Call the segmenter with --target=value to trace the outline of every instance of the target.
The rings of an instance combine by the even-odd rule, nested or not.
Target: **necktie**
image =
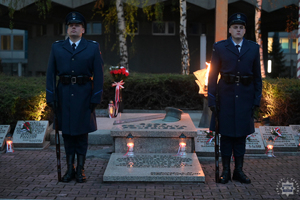
[[[75,51],[76,44],[74,43],[73,42],[72,47],[73,51]]]
[[[239,49],[240,45],[236,45],[235,47],[237,48],[238,52],[240,52]]]

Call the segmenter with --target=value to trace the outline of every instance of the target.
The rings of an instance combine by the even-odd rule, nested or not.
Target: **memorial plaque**
[[[134,151],[140,153],[173,153],[177,152],[179,145],[179,136],[183,133],[186,137],[186,152],[190,153],[194,152],[194,139],[197,135],[197,130],[194,125],[188,113],[182,113],[181,120],[174,122],[166,122],[161,119],[154,119],[152,118],[158,114],[149,114],[145,113],[141,114],[134,114],[136,115],[134,119],[141,118],[140,122],[135,120],[131,123],[131,118],[127,118],[131,115],[122,112],[122,119],[117,119],[121,121],[126,121],[126,123],[114,125],[111,131],[111,135],[114,139],[114,147],[115,153],[121,153],[126,152],[128,148],[126,144],[126,138],[130,133],[134,138]]]
[[[214,146],[214,139],[210,139],[212,137],[207,134],[209,129],[207,127],[206,129],[202,129],[198,130],[197,134],[197,138],[195,140],[195,150],[198,156],[214,156],[214,151],[215,153]],[[260,134],[258,128],[256,128],[254,133],[249,135],[249,136],[246,140],[246,153],[249,154],[261,154],[265,153],[265,147]],[[221,135],[219,135],[220,137],[221,139]]]
[[[299,139],[300,135],[300,125],[290,125],[292,132],[293,132],[296,143],[297,146],[298,144],[298,147],[300,143]]]
[[[45,148],[48,144],[49,146],[50,142],[45,140],[46,135],[46,131],[49,125],[49,121],[32,121],[28,120],[30,121],[18,121],[13,135],[13,140],[14,148]]]
[[[215,149],[214,145],[215,147],[214,139],[213,139],[209,136],[207,134],[209,130],[208,128],[204,128],[202,129],[198,129],[197,132],[197,136],[195,139],[195,150],[197,154],[197,156],[214,156]],[[220,135],[219,135],[220,137],[222,136]]]
[[[255,128],[255,132],[247,136],[246,143],[246,154],[264,154],[265,152],[265,148],[259,128]]]
[[[10,125],[0,125],[0,142],[1,146],[0,147],[0,151],[3,151],[5,148],[5,139],[7,134],[10,130]]]
[[[274,150],[276,154],[276,150],[279,151],[297,151],[298,147],[294,138],[294,134],[292,132],[291,127],[287,126],[262,126],[258,129],[260,129],[260,132],[263,139],[264,144],[266,147],[266,140],[271,136],[275,141],[274,146]],[[285,138],[279,137],[275,140],[276,136],[271,133],[274,128],[279,128],[283,136],[285,136]]]
[[[114,181],[145,181],[149,182],[154,181],[171,181],[182,182],[186,181],[205,182],[205,176],[202,169],[198,159],[195,153],[189,153],[184,157],[177,156],[176,154],[165,153],[135,153],[134,157],[128,157],[121,153],[113,153],[111,156],[103,177],[103,182]]]

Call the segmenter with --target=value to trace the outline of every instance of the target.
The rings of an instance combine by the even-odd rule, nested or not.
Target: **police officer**
[[[246,31],[247,17],[242,13],[236,13],[229,17],[228,21],[229,33],[232,35],[226,40],[216,42],[213,46],[213,50],[211,63],[211,67],[209,75],[208,94],[208,105],[213,112],[211,121],[210,130],[215,130],[215,115],[218,114],[219,125],[219,129],[221,136],[220,147],[222,158],[223,171],[219,181],[224,184],[231,180],[230,162],[232,153],[235,159],[235,167],[232,179],[245,183],[251,183],[251,180],[243,173],[243,165],[245,150],[246,136],[254,132],[254,125],[253,112],[260,104],[262,85],[260,63],[259,47],[257,43],[245,39],[244,35]],[[218,82],[219,73],[221,76]]]
[[[65,17],[65,22],[68,27],[67,32],[69,37],[65,40],[57,41],[53,43],[47,69],[46,98],[48,105],[52,107],[57,106],[58,126],[62,133],[66,155],[67,166],[67,170],[62,179],[63,182],[68,182],[75,178],[77,182],[81,183],[86,181],[84,170],[85,159],[88,146],[88,133],[96,130],[97,128],[95,112],[95,108],[101,101],[103,89],[103,62],[99,48],[99,44],[97,42],[84,39],[82,36],[85,32],[86,21],[82,14],[75,12],[71,12]],[[77,165],[76,172],[74,162],[76,153],[77,157]],[[58,83],[56,88],[56,78],[58,75]]]

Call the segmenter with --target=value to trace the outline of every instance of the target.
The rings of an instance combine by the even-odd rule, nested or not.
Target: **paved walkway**
[[[6,153],[0,154],[0,199],[72,199],[77,200],[82,199],[93,200],[106,199],[112,200],[127,199],[138,200],[142,199],[149,200],[154,200],[167,199],[171,200],[188,199],[221,199],[300,199],[299,184],[300,186],[300,152],[290,153],[274,153],[278,157],[272,158],[268,158],[264,156],[255,156],[247,155],[244,169],[246,173],[252,180],[252,184],[244,184],[234,181],[227,184],[216,184],[214,178],[214,162],[213,158],[199,158],[206,177],[205,183],[176,183],[172,182],[162,183],[158,182],[152,183],[131,182],[119,183],[103,183],[102,178],[110,156],[111,146],[103,146],[98,145],[89,147],[86,163],[86,168],[87,182],[79,184],[74,181],[67,183],[57,182],[56,161],[55,147],[51,146],[43,150],[20,150],[13,153]],[[288,196],[280,190],[280,186],[287,181],[294,183],[295,191]],[[62,171],[65,172],[65,155],[62,148]]]

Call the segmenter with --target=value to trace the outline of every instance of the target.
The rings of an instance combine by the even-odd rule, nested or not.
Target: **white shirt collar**
[[[79,41],[75,42],[76,45],[75,50],[77,48],[81,40],[82,39],[78,40]],[[69,42],[72,47],[73,42],[69,39]]]

